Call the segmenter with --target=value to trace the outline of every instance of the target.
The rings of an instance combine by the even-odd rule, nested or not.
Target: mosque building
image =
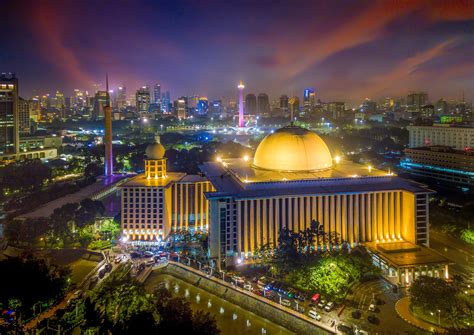
[[[323,245],[324,249],[340,248],[343,240],[349,247],[366,246],[376,264],[381,267],[388,278],[398,284],[409,284],[417,275],[448,276],[447,260],[429,248],[429,214],[428,197],[434,192],[423,185],[374,168],[333,157],[326,143],[315,133],[297,126],[291,125],[277,130],[263,139],[259,145],[253,158],[247,157],[232,159],[219,158],[214,162],[206,162],[199,167],[205,176],[192,176],[181,173],[167,173],[163,146],[157,142],[147,148],[144,173],[123,184],[122,205],[122,217],[123,233],[132,240],[146,240],[165,239],[172,229],[206,230],[209,235],[209,256],[219,266],[229,266],[252,261],[254,253],[263,245],[277,247],[280,230],[284,227],[296,232],[309,228],[312,221],[318,221],[326,234],[337,234],[339,242],[334,245]]]

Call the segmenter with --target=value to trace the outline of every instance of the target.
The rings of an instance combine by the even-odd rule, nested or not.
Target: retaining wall
[[[212,277],[208,277],[194,269],[175,262],[169,262],[168,265],[159,269],[153,269],[157,272],[171,275],[209,292],[229,302],[239,306],[273,322],[290,330],[299,334],[335,334],[335,331],[325,324],[317,322],[302,314],[244,290]]]

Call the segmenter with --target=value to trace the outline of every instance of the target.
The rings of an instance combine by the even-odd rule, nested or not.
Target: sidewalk
[[[404,297],[396,302],[395,307],[397,313],[403,320],[412,325],[420,329],[425,330],[431,332],[436,332],[441,334],[446,333],[446,329],[432,324],[422,320],[412,315],[409,309],[409,297]]]

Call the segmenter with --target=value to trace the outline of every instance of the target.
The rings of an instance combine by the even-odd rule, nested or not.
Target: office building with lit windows
[[[296,126],[288,126],[278,130],[264,138],[257,148],[253,158],[229,159],[220,158],[215,162],[204,163],[201,168],[212,185],[213,191],[205,193],[209,206],[209,255],[221,265],[227,265],[250,261],[260,247],[265,245],[278,246],[279,231],[284,227],[297,232],[308,228],[313,219],[321,223],[325,233],[336,234],[351,247],[362,245],[368,247],[375,261],[395,283],[410,283],[416,275],[425,274],[440,276],[447,272],[445,259],[429,249],[428,197],[432,192],[423,185],[374,168],[333,157],[325,142],[315,133]],[[324,245],[329,249],[340,248],[340,245]]]
[[[208,203],[204,196],[204,192],[212,191],[212,186],[205,178],[197,175],[188,175],[184,173],[167,172],[166,165],[165,150],[158,138],[156,143],[151,144],[146,148],[145,172],[131,179],[120,186],[122,191],[121,212],[122,232],[125,239],[146,244],[157,242],[167,237],[172,230],[206,231],[208,226],[207,216],[208,210]]]

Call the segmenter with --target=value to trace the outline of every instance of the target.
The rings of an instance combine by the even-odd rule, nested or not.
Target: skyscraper
[[[19,150],[19,108],[18,85],[18,80],[15,75],[10,73],[8,74],[2,73],[0,76],[0,154],[17,154]]]
[[[161,102],[161,85],[157,83],[156,85],[155,83],[153,94],[153,102],[156,104],[160,104]]]
[[[187,116],[187,102],[185,97],[182,97],[177,100],[174,101],[174,109],[176,116],[180,119],[185,119]]]
[[[257,102],[257,114],[260,115],[268,116],[270,111],[269,97],[268,96],[266,93],[261,93],[258,95]]]
[[[93,111],[92,115],[94,119],[103,118],[104,116],[104,107],[106,104],[107,100],[108,92],[104,91],[97,91],[94,98],[94,104]]]
[[[22,99],[24,98],[19,97],[18,118],[19,116],[19,134],[22,135],[30,135],[31,130],[30,113],[28,100]]]
[[[315,92],[314,88],[306,88],[304,89],[303,100],[303,106],[306,111],[312,111],[315,105]]]
[[[246,113],[251,115],[255,115],[257,110],[257,102],[255,94],[251,93],[250,93],[246,95],[245,100],[245,111]]]
[[[414,92],[407,95],[407,106],[409,111],[414,112],[419,112],[421,111],[421,107],[427,104],[428,102],[428,94],[424,92]]]
[[[209,108],[209,102],[207,98],[205,97],[204,97],[199,98],[196,108],[197,114],[197,115],[202,116],[204,116],[208,114]]]
[[[279,106],[282,112],[286,113],[287,111],[288,113],[289,104],[289,100],[287,95],[281,95],[279,101]]]
[[[125,108],[127,104],[126,91],[126,87],[122,86],[120,87],[118,87],[117,94],[117,104],[116,106],[118,110],[121,110]]]
[[[147,113],[149,112],[150,98],[150,94],[149,90],[147,86],[143,86],[143,87],[136,91],[136,108],[138,113],[142,114]]]
[[[243,90],[245,87],[242,81],[241,80],[238,86],[239,92],[239,127],[243,127],[245,126],[244,117],[244,107],[243,94]]]

